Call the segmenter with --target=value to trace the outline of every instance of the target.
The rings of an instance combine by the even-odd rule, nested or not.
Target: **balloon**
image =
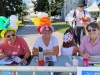
[[[0,16],[0,30],[3,30],[5,27],[5,23],[7,19],[6,17],[2,16]]]
[[[9,19],[11,20],[9,21],[12,21],[17,22],[18,20],[17,16],[13,15],[11,15]]]
[[[5,27],[1,33],[1,37],[4,38],[4,34],[6,33],[7,29]]]
[[[40,21],[39,20],[41,19],[37,18],[32,18],[32,22],[33,22],[35,26],[39,26],[40,25]]]
[[[21,21],[17,21],[16,25],[17,24],[18,25],[23,22]]]
[[[44,17],[40,19],[40,26],[46,25],[50,26],[51,24],[51,22],[49,18],[48,17]]]
[[[11,29],[17,30],[18,29],[18,25],[17,27],[16,23],[12,23],[9,25]]]

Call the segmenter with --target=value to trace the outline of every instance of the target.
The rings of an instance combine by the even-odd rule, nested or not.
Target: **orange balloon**
[[[42,17],[44,18],[40,18],[40,26],[44,26],[45,25],[50,26],[51,24],[51,22],[49,18],[47,17]]]

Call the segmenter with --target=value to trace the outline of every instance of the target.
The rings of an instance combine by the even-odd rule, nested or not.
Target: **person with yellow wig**
[[[16,35],[16,32],[18,28],[18,25],[16,25],[18,20],[17,21],[17,17],[13,15],[12,16],[11,15],[7,24],[6,24],[4,29],[3,29],[1,33],[1,37],[4,38],[0,43],[0,57],[3,57],[1,58],[8,56],[6,57],[10,57],[14,55],[15,56],[20,56],[18,57],[22,58],[23,63],[26,65],[28,62],[27,60],[30,58],[31,53],[27,44],[25,40],[21,37]]]
[[[38,55],[38,48],[41,47],[43,48],[43,54],[46,55],[54,55],[58,56],[59,52],[58,40],[57,39],[55,36],[52,36],[53,31],[54,33],[54,28],[51,24],[51,22],[49,18],[47,13],[43,12],[39,12],[38,14],[38,18],[34,18],[31,20],[35,23],[33,24],[38,26],[37,31],[43,36],[38,37],[35,42],[34,45],[32,52],[33,55],[36,56]]]

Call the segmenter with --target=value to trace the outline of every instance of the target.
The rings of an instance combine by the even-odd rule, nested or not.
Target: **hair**
[[[63,47],[67,47],[76,46],[74,38],[73,37],[72,41],[68,42],[63,42]]]
[[[91,23],[87,25],[86,29],[87,31],[89,26],[93,28],[97,28],[99,31],[99,27],[97,23],[93,22],[91,22]]]

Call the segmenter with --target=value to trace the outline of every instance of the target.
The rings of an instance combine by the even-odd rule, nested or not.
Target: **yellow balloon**
[[[19,25],[21,23],[22,23],[21,19],[19,22],[18,20],[16,24]]]
[[[8,26],[9,30],[14,30],[16,33],[17,30],[12,29],[10,26]]]
[[[1,33],[1,37],[4,38],[4,34],[5,34],[7,30],[8,29],[4,28]]]
[[[33,22],[35,26],[39,26],[40,24],[40,19],[38,18],[32,18],[32,22]]]

